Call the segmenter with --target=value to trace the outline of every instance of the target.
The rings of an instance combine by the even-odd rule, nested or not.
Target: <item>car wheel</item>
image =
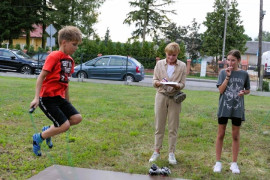
[[[26,65],[24,65],[20,70],[21,73],[24,74],[31,74],[32,72],[32,70],[30,66]]]
[[[127,75],[125,79],[125,81],[130,82],[134,82],[135,80],[133,76],[131,75]]]
[[[77,74],[77,78],[88,78],[87,74],[85,73],[87,72],[81,71]]]

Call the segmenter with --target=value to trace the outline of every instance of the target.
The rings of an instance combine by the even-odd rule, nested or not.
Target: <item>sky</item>
[[[103,39],[105,34],[108,27],[110,31],[111,40],[114,42],[125,42],[131,37],[131,33],[134,29],[134,26],[126,24],[122,24],[127,16],[127,14],[131,11],[136,9],[130,7],[128,2],[131,0],[106,0],[99,10],[100,14],[98,19],[98,23],[94,27],[98,35]],[[200,33],[203,33],[206,29],[202,23],[205,19],[207,12],[213,12],[213,6],[215,0],[176,0],[175,4],[168,8],[176,10],[177,15],[167,15],[171,20],[171,22],[177,23],[177,26],[185,26],[190,25],[193,19],[195,18],[197,23],[201,24]],[[238,0],[238,8],[240,11],[240,18],[245,29],[245,33],[253,39],[258,37],[259,29],[259,20],[260,0]],[[263,31],[267,31],[270,32],[270,0],[263,0],[263,8],[266,12],[263,21]]]

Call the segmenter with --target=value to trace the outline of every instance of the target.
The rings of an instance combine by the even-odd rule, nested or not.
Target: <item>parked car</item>
[[[136,82],[140,81],[144,79],[144,68],[142,64],[135,59],[131,57],[122,56],[116,55],[109,55],[105,56],[101,56],[94,59],[88,61],[75,67],[75,71],[72,75],[72,77],[92,78],[99,79],[125,80],[132,82],[134,81]]]
[[[263,53],[262,56],[262,65],[264,65],[264,77],[269,78],[270,78],[270,51],[267,51]]]
[[[19,72],[23,74],[39,74],[41,71],[43,64],[42,62],[39,63],[23,52],[19,50],[12,50],[8,49],[0,48],[0,69],[5,70],[11,71],[15,71]]]
[[[49,53],[44,52],[42,53],[38,53],[32,56],[32,60],[33,59],[37,61],[43,62],[44,63],[46,59],[49,54]]]
[[[248,68],[248,70],[257,70],[257,66],[255,65],[249,65]]]

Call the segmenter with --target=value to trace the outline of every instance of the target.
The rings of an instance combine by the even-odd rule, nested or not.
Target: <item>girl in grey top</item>
[[[224,137],[227,123],[230,118],[232,122],[232,149],[233,153],[231,166],[230,168],[233,173],[241,173],[237,164],[237,158],[239,150],[240,138],[240,129],[241,123],[245,120],[244,105],[244,95],[249,94],[250,92],[250,81],[249,76],[247,72],[238,68],[241,60],[241,56],[239,50],[233,50],[228,53],[227,58],[228,67],[220,72],[218,79],[217,86],[219,89],[220,95],[219,99],[218,120],[218,132],[216,142],[216,163],[214,167],[214,172],[221,172],[222,166],[220,161]]]

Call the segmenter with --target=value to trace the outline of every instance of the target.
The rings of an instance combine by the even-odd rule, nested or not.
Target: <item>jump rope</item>
[[[70,148],[69,143],[69,131],[70,130],[66,131],[66,137],[67,151],[68,165],[71,167],[74,167],[73,161],[72,160]],[[60,174],[60,175],[63,179],[74,179],[78,180],[79,179],[77,173],[73,171],[75,170],[72,168],[72,173],[74,177],[72,178],[69,176],[71,175],[65,175],[65,173],[58,167],[60,166],[55,166]],[[35,123],[34,120],[32,113],[35,111],[35,108],[33,107],[29,109],[29,115],[34,129],[35,133],[37,133],[39,132]],[[53,165],[55,164],[55,162],[53,158],[48,151],[48,147],[46,145],[44,149],[45,154],[49,157],[50,160]],[[40,145],[41,147],[41,144]]]

